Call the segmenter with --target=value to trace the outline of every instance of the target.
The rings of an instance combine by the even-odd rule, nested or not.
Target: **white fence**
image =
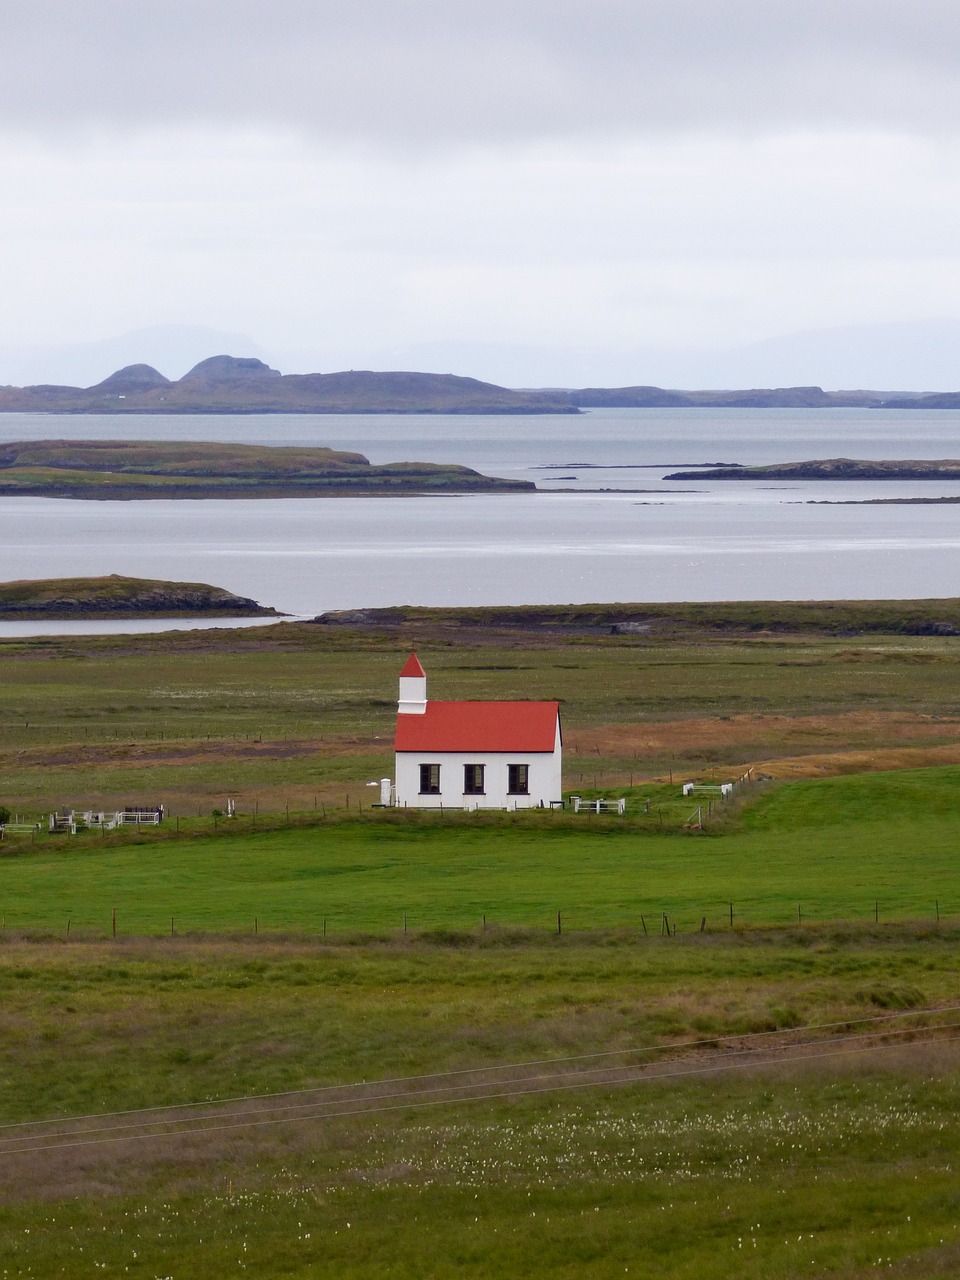
[[[599,814],[606,813],[616,813],[621,815],[625,812],[626,804],[625,798],[586,800],[577,795],[571,795],[574,813],[585,812],[591,812]]]

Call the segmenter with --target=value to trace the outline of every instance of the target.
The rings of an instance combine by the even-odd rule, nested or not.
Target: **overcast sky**
[[[656,350],[717,352],[800,330],[960,317],[960,5],[933,0],[543,0],[227,0],[0,0],[0,347],[88,342],[147,326],[204,325],[249,335],[256,348],[309,368],[387,366],[395,354],[448,349],[460,366],[495,350],[557,351],[558,383],[565,353],[618,351],[625,381],[656,381]],[[530,377],[508,380],[534,382],[553,367],[531,354]],[[495,367],[452,370],[495,377]]]

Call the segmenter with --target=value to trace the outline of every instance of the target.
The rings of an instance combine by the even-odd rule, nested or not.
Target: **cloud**
[[[267,347],[353,350],[362,362],[364,350],[447,338],[569,344],[743,341],[799,327],[951,314],[960,282],[955,230],[960,214],[960,144],[802,134],[742,142],[656,139],[632,143],[474,150],[456,157],[356,157],[350,148],[184,130],[143,137],[126,149],[121,167],[110,139],[76,150],[8,146],[4,157],[8,197],[0,205],[0,271],[7,303],[0,311],[0,343],[58,341],[183,320],[246,331]]]
[[[410,147],[599,134],[625,136],[681,130],[769,132],[799,127],[869,128],[942,134],[956,129],[960,113],[960,6],[948,0],[796,0],[782,5],[765,0],[491,0],[469,6],[450,0],[150,0],[0,0],[0,112],[7,128],[58,133],[79,127],[116,130],[192,123],[288,129],[317,138]]]

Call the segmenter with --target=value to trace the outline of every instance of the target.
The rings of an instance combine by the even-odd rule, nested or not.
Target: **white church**
[[[396,757],[394,803],[401,807],[479,809],[506,809],[559,806],[562,798],[562,738],[558,703],[537,701],[428,701],[426,674],[415,654],[411,654],[400,674],[400,692],[395,742]]]

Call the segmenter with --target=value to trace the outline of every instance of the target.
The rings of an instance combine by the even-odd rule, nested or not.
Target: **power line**
[[[70,1124],[129,1116],[165,1113],[308,1095],[317,1095],[354,1088],[369,1088],[427,1080],[431,1081],[579,1062],[595,1061],[629,1055],[695,1050],[723,1044],[729,1041],[752,1042],[790,1034],[798,1035],[844,1027],[872,1025],[908,1018],[916,1018],[940,1014],[960,1013],[960,1005],[947,1005],[839,1020],[790,1028],[779,1028],[757,1032],[731,1033],[689,1041],[647,1046],[637,1046],[577,1055],[569,1055],[406,1076],[383,1077],[370,1081],[359,1081],[258,1094],[236,1095],[223,1098],[93,1113],[41,1120],[14,1122],[0,1125],[0,1134],[18,1129]]]
[[[466,1098],[478,1088],[486,1087],[484,1082],[479,1081],[474,1084],[466,1083],[436,1084],[415,1090],[403,1089],[390,1093],[376,1093],[366,1099],[359,1091],[377,1087],[365,1083],[335,1086],[323,1091],[353,1091],[359,1096],[349,1096],[311,1103],[306,1101],[281,1106],[231,1111],[216,1110],[219,1104],[207,1104],[213,1113],[210,1118],[216,1120],[226,1120],[266,1114],[274,1116],[286,1115],[287,1119],[309,1118],[318,1110],[327,1107],[340,1107],[361,1101],[379,1102],[402,1098],[418,1099],[437,1094],[454,1094],[467,1090]],[[187,1116],[180,1120],[174,1115],[139,1122],[63,1131],[48,1135],[61,1140],[76,1137],[88,1137],[92,1134],[116,1133],[126,1130],[142,1131],[146,1137],[148,1129],[162,1125],[173,1126],[187,1124]],[[14,1152],[19,1149],[14,1144],[33,1140],[37,1135],[29,1133],[21,1137],[15,1136],[0,1139],[0,1152]],[[568,1079],[573,1073],[552,1073],[522,1077],[522,1083],[543,1082],[558,1079]],[[579,1077],[596,1076],[605,1070],[623,1072],[641,1068],[625,1066],[595,1067],[576,1073]],[[859,1038],[855,1035],[820,1038],[817,1045],[840,1044]],[[866,1032],[861,1035],[882,1034],[889,1036],[901,1036],[913,1034],[915,1028],[903,1028],[886,1031]],[[439,1080],[446,1078],[442,1073],[435,1076],[399,1078],[399,1082]],[[748,1047],[730,1050],[729,1058],[740,1058],[755,1051]],[[960,1022],[939,1024],[934,1029],[938,1031],[960,1029]],[[485,1068],[484,1072],[496,1071],[507,1072],[515,1069],[507,1066]],[[792,1048],[802,1047],[802,1044],[781,1046],[781,1054]],[[566,1061],[588,1061],[593,1055],[584,1055],[579,1059],[567,1059]],[[499,1082],[493,1080],[490,1084],[510,1085],[511,1079]],[[177,1132],[177,1128],[168,1128],[157,1135]],[[340,1113],[330,1110],[324,1114],[331,1117]],[[625,1051],[633,1055],[643,1050]],[[549,1064],[565,1060],[545,1060]],[[598,1084],[618,1082],[598,1080]],[[716,1043],[714,1042],[695,1042],[695,1044]],[[462,1099],[451,1097],[450,1102]],[[770,1033],[753,1033],[759,1035],[765,1035]]]
[[[300,1120],[340,1119],[360,1115],[375,1115],[398,1111],[418,1110],[457,1103],[510,1099],[552,1092],[564,1092],[584,1088],[649,1083],[685,1077],[706,1076],[745,1069],[776,1065],[781,1062],[808,1062],[898,1047],[894,1045],[873,1043],[802,1054],[780,1054],[742,1061],[748,1050],[739,1051],[735,1056],[742,1060],[692,1066],[682,1066],[639,1074],[635,1067],[632,1074],[614,1079],[596,1079],[597,1071],[578,1072],[573,1079],[556,1075],[529,1078],[525,1084],[532,1087],[507,1088],[485,1093],[470,1092],[461,1097],[423,1098],[423,1092],[407,1096],[401,1093],[368,1100],[375,1104],[399,1097],[404,1101],[389,1101],[389,1105],[354,1106],[346,1110],[324,1110],[337,1103],[319,1103],[298,1108],[284,1108],[282,1117],[268,1110],[270,1118],[172,1128],[149,1132],[142,1126],[117,1126],[141,1130],[119,1136],[96,1136],[75,1140],[79,1134],[63,1135],[72,1140],[46,1142],[30,1147],[9,1147],[0,1153],[7,1156],[78,1148],[152,1139],[197,1137],[202,1135],[285,1124]],[[938,1036],[930,1036],[910,1042],[911,1047],[938,1043]],[[845,1045],[861,1036],[835,1037],[832,1044]],[[938,1030],[960,1030],[959,1022],[942,1025]],[[457,1086],[447,1086],[427,1093],[451,1093]],[[902,1035],[910,1034],[911,1028],[892,1033]],[[31,1141],[31,1135],[25,1135],[20,1141]],[[565,1083],[545,1083],[560,1079]],[[155,1125],[166,1122],[158,1121],[146,1122]],[[177,1124],[176,1119],[165,1123]],[[355,1100],[345,1099],[347,1105]]]

